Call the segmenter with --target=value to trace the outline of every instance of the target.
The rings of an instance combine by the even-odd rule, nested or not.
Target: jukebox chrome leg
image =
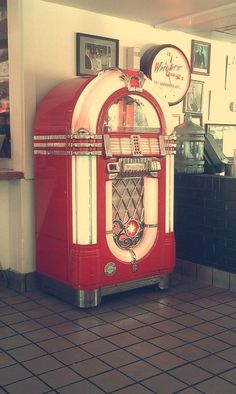
[[[83,308],[95,307],[99,305],[101,302],[101,293],[100,289],[96,289],[92,290],[78,290],[76,294],[76,303],[75,301],[76,306]]]
[[[167,275],[162,275],[164,276],[160,276],[160,280],[158,284],[159,289],[162,290],[167,290],[169,288],[170,280],[169,276]]]

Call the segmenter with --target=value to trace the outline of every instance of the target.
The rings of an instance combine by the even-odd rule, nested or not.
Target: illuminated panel
[[[144,177],[144,195],[143,199],[144,213],[144,229],[142,238],[139,244],[134,247],[133,250],[138,261],[145,256],[150,250],[153,246],[155,242],[157,235],[158,230],[157,226],[158,210],[158,179],[148,177]],[[107,181],[106,184],[106,237],[109,248],[113,255],[117,258],[125,263],[128,263],[132,261],[132,255],[129,250],[122,249],[115,244],[113,236],[112,228],[113,224],[112,211],[112,181]]]
[[[96,205],[97,201],[96,180],[96,157],[72,157],[72,194],[73,226],[73,243],[83,245],[97,243],[97,218]]]
[[[165,230],[167,233],[173,231],[173,227],[174,217],[173,219],[174,211],[174,157],[171,155],[167,155],[166,158],[166,186],[165,207]]]

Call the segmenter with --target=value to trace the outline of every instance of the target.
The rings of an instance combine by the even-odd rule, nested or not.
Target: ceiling
[[[140,22],[164,30],[177,30],[185,32],[205,38],[236,43],[236,1],[228,0],[148,0],[43,0],[50,2],[66,6],[87,10],[92,12],[99,13],[133,21]]]

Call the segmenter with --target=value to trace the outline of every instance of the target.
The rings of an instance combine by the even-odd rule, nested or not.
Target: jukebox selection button
[[[134,156],[142,156],[142,152],[140,140],[140,136],[138,135],[132,135],[130,136],[132,148],[132,152]]]

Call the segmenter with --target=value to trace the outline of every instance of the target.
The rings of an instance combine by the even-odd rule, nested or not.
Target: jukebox
[[[44,97],[37,110],[34,127],[35,191],[36,221],[36,268],[40,289],[58,296],[80,307],[98,306],[102,296],[152,284],[158,284],[160,288],[167,288],[169,274],[173,271],[175,264],[175,239],[173,229],[174,137],[171,129],[168,104],[159,94],[152,82],[141,72],[116,69],[110,69],[93,76],[77,77],[62,83],[53,89]]]

